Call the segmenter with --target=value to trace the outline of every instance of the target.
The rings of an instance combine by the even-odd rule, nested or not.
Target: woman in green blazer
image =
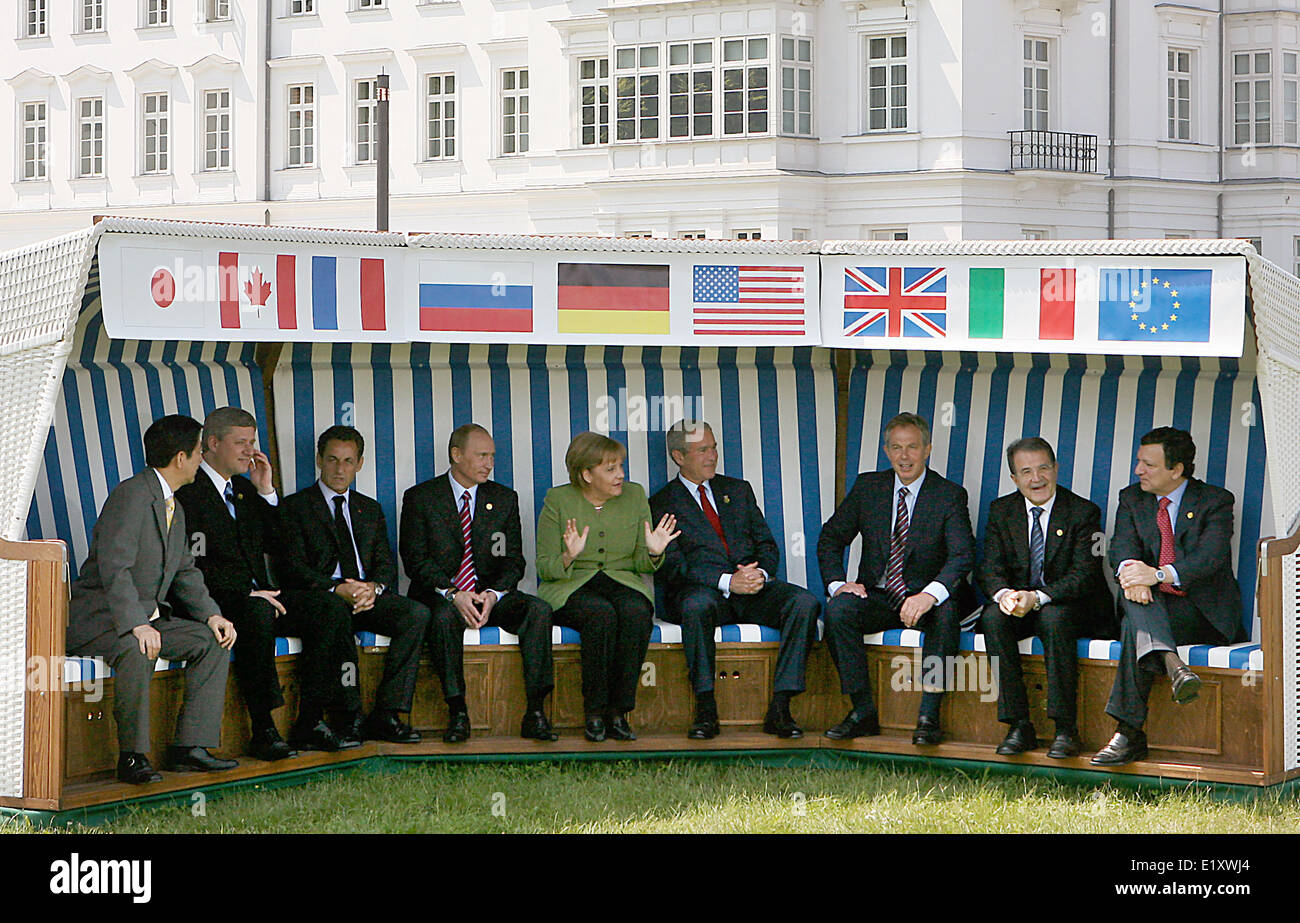
[[[636,739],[626,715],[634,709],[639,676],[652,632],[653,597],[640,575],[653,572],[661,566],[666,546],[678,536],[675,517],[667,514],[652,530],[647,498],[641,485],[624,481],[625,446],[598,433],[586,432],[574,437],[565,456],[570,482],[547,491],[536,534],[539,596],[554,609],[553,623],[578,630],[582,637],[582,677],[586,738],[593,741]]]

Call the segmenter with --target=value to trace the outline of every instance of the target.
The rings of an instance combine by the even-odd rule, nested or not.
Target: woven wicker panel
[[[19,561],[0,561],[0,796],[22,797],[24,745],[26,634],[27,564]]]

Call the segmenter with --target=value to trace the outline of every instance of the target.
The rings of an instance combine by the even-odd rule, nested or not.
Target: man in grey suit
[[[186,662],[186,692],[173,743],[167,750],[166,768],[176,771],[209,771],[234,768],[238,762],[214,757],[206,749],[218,745],[231,648],[237,633],[209,596],[188,544],[183,510],[173,496],[176,489],[193,481],[201,460],[199,422],[185,415],[171,415],[155,420],[143,436],[147,469],[120,483],[109,495],[94,527],[89,555],[72,586],[67,645],[70,654],[103,657],[115,672],[114,714],[119,736],[118,779],[131,785],[162,780],[150,764],[150,684],[156,658]]]

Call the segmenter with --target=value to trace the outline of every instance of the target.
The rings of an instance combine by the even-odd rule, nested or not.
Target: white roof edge
[[[233,224],[217,222],[198,222],[178,220],[111,216],[102,218],[97,227],[104,233],[128,233],[150,235],[303,243],[346,244],[385,247],[406,247],[406,233],[290,226]]]
[[[828,240],[820,242],[820,253],[824,255],[845,255],[864,254],[887,255],[999,256],[1012,255],[1042,256],[1051,255],[1083,256],[1102,255],[1236,255],[1247,256],[1258,255],[1249,241],[1237,239],[1173,239],[1153,240],[1131,239],[1082,239],[1078,240],[981,240],[903,241]]]
[[[705,239],[606,237],[586,235],[516,235],[432,233],[412,236],[409,242],[412,247],[440,249],[493,249],[669,253],[742,253],[788,255],[816,255],[819,251],[817,241],[804,241]]]

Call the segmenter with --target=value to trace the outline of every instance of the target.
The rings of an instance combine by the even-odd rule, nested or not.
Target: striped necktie
[[[903,576],[903,565],[906,551],[909,523],[906,500],[908,495],[908,488],[902,487],[899,491],[894,527],[891,540],[890,553],[886,573],[886,583],[885,588],[894,609],[900,608],[907,595],[907,588]]]
[[[471,525],[472,521],[469,504],[469,490],[461,494],[460,517],[464,547],[463,557],[458,571],[454,580],[454,586],[458,590],[472,593],[476,591],[477,579],[473,561],[473,553],[471,535]]]
[[[1161,540],[1158,561],[1160,567],[1172,564],[1175,560],[1174,537],[1171,519],[1168,510],[1171,501],[1167,496],[1160,498],[1158,502],[1157,525]],[[1187,592],[1169,583],[1159,583],[1157,587],[1159,591],[1176,596],[1185,596]]]
[[[1033,521],[1030,538],[1030,586],[1036,589],[1044,586],[1045,536],[1042,525],[1041,519],[1044,509],[1038,506],[1033,506],[1031,510]]]

